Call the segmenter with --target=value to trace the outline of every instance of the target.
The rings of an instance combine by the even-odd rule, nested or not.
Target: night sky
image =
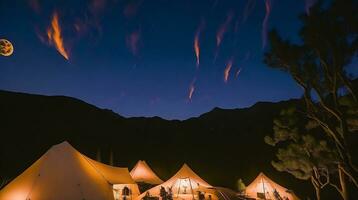
[[[168,119],[184,119],[202,114],[215,107],[230,108],[247,107],[259,101],[278,101],[301,96],[301,91],[287,74],[269,68],[263,64],[263,52],[267,49],[266,30],[276,27],[284,37],[299,42],[297,32],[301,26],[297,16],[303,13],[312,1],[293,0],[151,0],[124,1],[120,0],[85,0],[71,1],[55,0],[51,1],[39,0],[0,0],[0,38],[6,38],[14,44],[14,54],[9,57],[0,57],[0,89],[13,91],[49,95],[63,95],[75,97],[100,107],[110,109],[124,116],[158,116]],[[199,66],[195,51],[195,44],[200,49]],[[61,46],[56,46],[56,38],[60,38]],[[352,67],[351,72],[357,74],[357,68]]]

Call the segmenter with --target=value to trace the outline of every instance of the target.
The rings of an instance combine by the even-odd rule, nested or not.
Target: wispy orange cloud
[[[263,21],[262,28],[262,48],[265,48],[267,43],[268,27],[268,23],[269,17],[271,13],[271,9],[272,9],[270,0],[265,0],[265,7],[266,13]]]
[[[225,22],[222,24],[221,25],[218,30],[216,36],[216,42],[218,48],[221,45],[223,38],[225,34],[228,30],[228,28],[234,16],[234,15],[231,11],[227,16]]]
[[[58,13],[56,12],[54,12],[51,23],[47,30],[47,35],[49,44],[54,46],[61,55],[67,60],[69,60],[69,53],[66,49],[64,45],[62,34],[62,30],[60,24],[59,25],[59,20]]]
[[[247,2],[245,6],[245,8],[243,12],[243,16],[242,21],[245,22],[246,22],[248,18],[254,9],[256,5],[256,0],[247,0]]]
[[[230,71],[232,67],[233,63],[233,59],[230,59],[228,62],[224,71],[224,82],[226,83],[228,82],[229,74],[230,76]]]
[[[195,34],[194,43],[194,49],[196,57],[196,66],[199,67],[200,63],[200,51],[199,38],[199,34],[197,34],[199,33]]]
[[[191,84],[189,87],[189,91],[188,100],[191,101],[195,90],[195,88],[194,84]]]
[[[194,93],[196,88],[195,89],[196,76],[192,81],[189,86],[188,101],[190,102],[192,100],[193,96]]]
[[[251,57],[252,56],[250,51],[247,51],[242,61],[242,63],[244,63],[250,59]],[[235,78],[237,79],[241,73],[243,69],[243,67],[239,67],[241,68],[238,68],[235,74]]]
[[[241,72],[242,68],[239,68],[236,73],[235,76],[237,79],[238,77]]]
[[[132,54],[135,56],[139,55],[138,54],[139,48],[139,43],[141,38],[141,34],[139,30],[137,30],[130,33],[130,34],[126,36],[126,42],[127,46]]]
[[[202,21],[197,30],[194,37],[194,48],[196,59],[196,66],[199,67],[200,63],[200,35],[204,26],[205,22],[203,21]]]

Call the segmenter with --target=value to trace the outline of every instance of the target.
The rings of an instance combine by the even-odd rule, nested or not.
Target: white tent
[[[138,194],[139,190],[134,181],[131,177],[127,168],[119,168],[106,165],[93,160],[80,153],[66,142],[56,145],[51,148],[32,165],[0,191],[0,200],[65,200],[114,200],[114,192],[113,187],[118,184],[126,184],[131,189],[133,194]]]
[[[130,174],[135,182],[139,183],[140,182],[147,183],[153,185],[157,185],[163,183],[163,182],[152,170],[147,164],[145,161],[141,160],[139,160],[135,166],[131,171]]]
[[[260,173],[257,177],[251,184],[246,187],[246,191],[245,192],[248,197],[258,199],[265,199],[267,200],[276,199],[274,193],[277,192],[283,200],[298,200],[298,197],[291,191],[276,183],[269,178],[264,174]]]
[[[151,196],[160,197],[160,191],[162,187],[167,191],[172,193],[173,199],[198,199],[198,192],[204,193],[206,199],[213,199],[213,200],[217,199],[214,188],[209,184],[198,176],[194,171],[192,171],[188,165],[184,164],[180,170],[172,177],[167,181],[145,192],[138,197],[138,200],[140,200],[147,195]]]

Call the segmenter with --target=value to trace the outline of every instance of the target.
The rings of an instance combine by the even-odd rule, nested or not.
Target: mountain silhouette
[[[271,165],[271,160],[275,158],[276,149],[264,143],[263,136],[272,134],[273,120],[282,109],[292,105],[299,106],[303,103],[294,99],[275,103],[269,102],[259,102],[249,108],[233,109],[226,109],[216,108],[200,116],[184,120],[166,120],[159,117],[137,117],[127,118],[107,109],[101,109],[78,99],[62,96],[47,96],[12,92],[8,91],[0,91],[0,131],[1,135],[0,154],[0,177],[12,179],[18,175],[28,167],[52,146],[65,140],[69,142],[81,152],[95,159],[99,149],[103,162],[109,162],[109,153],[113,152],[115,165],[125,167],[133,167],[138,160],[146,160],[157,174],[164,180],[172,176],[185,161],[208,182],[213,185],[235,188],[237,179],[242,178],[247,185],[262,171],[280,184],[295,191],[300,197],[313,196],[313,191],[309,181],[301,181],[286,173],[277,172]],[[357,79],[354,83],[356,91]]]

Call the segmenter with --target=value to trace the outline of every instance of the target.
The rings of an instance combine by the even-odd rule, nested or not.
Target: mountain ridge
[[[193,118],[199,118],[212,112],[216,112],[221,111],[219,112],[228,111],[236,111],[244,109],[246,109],[258,106],[262,104],[271,104],[287,102],[294,100],[298,100],[296,99],[291,99],[272,102],[270,101],[259,101],[255,103],[250,106],[244,107],[230,108],[214,107],[208,111],[198,115],[199,116],[195,116],[184,119],[168,119],[158,116],[130,116],[130,117],[122,115],[121,114],[116,112],[111,109],[105,108],[103,108],[87,102],[78,98],[69,96],[61,95],[49,95],[37,94],[22,92],[6,90],[1,90],[0,88],[0,93],[5,94],[7,93],[13,95],[24,96],[41,97],[45,98],[50,97],[51,99],[64,100],[69,101],[67,100],[72,100],[75,102],[82,103],[110,113],[114,113],[116,115],[121,118],[130,119],[157,119],[157,118],[168,121],[184,121],[189,120]]]
[[[0,177],[14,178],[28,167],[53,145],[60,143],[66,140],[81,152],[92,158],[96,157],[97,152],[101,152],[103,162],[108,162],[110,152],[114,152],[115,166],[133,167],[137,160],[146,160],[162,179],[169,178],[184,162],[189,164],[193,169],[212,185],[234,188],[238,178],[242,178],[247,185],[261,172],[267,174],[274,180],[290,189],[294,189],[299,197],[313,196],[313,190],[308,181],[301,181],[286,173],[282,173],[275,170],[270,163],[275,157],[275,149],[264,143],[263,136],[272,134],[273,120],[285,107],[301,105],[300,100],[294,99],[277,102],[258,102],[251,107],[232,109],[214,108],[208,112],[201,115],[184,120],[168,120],[157,117],[124,117],[108,109],[99,108],[84,101],[72,97],[36,95],[6,91],[0,91],[0,133],[2,133],[2,143],[0,147],[0,156],[1,160],[0,171]],[[326,193],[329,198],[330,193]]]
[[[170,177],[182,163],[186,162],[196,171],[212,184],[234,188],[237,178],[241,177],[248,182],[252,179],[262,170],[269,174],[275,174],[276,178],[282,179],[284,183],[303,184],[291,177],[285,180],[284,175],[275,171],[270,164],[270,160],[274,158],[274,149],[264,143],[263,137],[272,132],[272,118],[279,113],[280,109],[295,102],[291,100],[279,103],[258,103],[251,107],[233,110],[217,108],[197,117],[190,118],[186,120],[167,120],[157,117],[139,117],[125,118],[110,110],[102,109],[72,97],[35,95],[5,91],[0,91],[0,120],[2,124],[0,132],[5,134],[4,142],[0,147],[0,156],[5,164],[0,166],[0,176],[12,178],[16,176],[29,166],[47,150],[53,145],[67,140],[81,152],[93,158],[97,157],[96,152],[101,149],[103,161],[108,162],[110,150],[114,152],[116,165],[133,167],[136,161],[140,159],[148,161],[161,177]],[[255,152],[246,155],[241,153],[251,149]],[[240,157],[247,162],[242,163]],[[256,152],[263,152],[256,156]]]

